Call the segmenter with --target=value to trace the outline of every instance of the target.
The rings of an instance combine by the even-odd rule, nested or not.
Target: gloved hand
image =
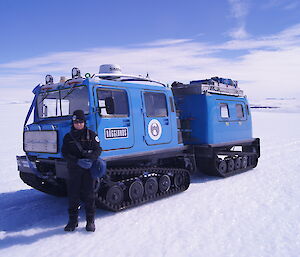
[[[83,150],[82,152],[82,156],[86,159],[91,159],[91,158],[93,155],[93,150]]]
[[[81,167],[82,168],[86,169],[90,169],[92,167],[93,161],[89,159],[80,159],[77,161],[77,165]]]

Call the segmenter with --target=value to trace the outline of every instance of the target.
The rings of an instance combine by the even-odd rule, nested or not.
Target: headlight
[[[24,151],[27,152],[31,152],[50,153],[57,153],[58,151],[57,138],[57,131],[25,131],[24,134]]]

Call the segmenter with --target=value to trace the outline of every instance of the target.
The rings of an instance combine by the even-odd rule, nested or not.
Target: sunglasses
[[[84,121],[82,120],[74,120],[73,123],[76,124],[84,123]]]

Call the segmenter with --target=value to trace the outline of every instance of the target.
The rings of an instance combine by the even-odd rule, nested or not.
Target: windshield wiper
[[[75,87],[75,85],[73,85],[67,93],[62,99],[64,99],[68,96],[74,91]]]
[[[38,104],[42,103],[44,100],[49,94],[50,93],[46,92],[44,97],[42,99]]]

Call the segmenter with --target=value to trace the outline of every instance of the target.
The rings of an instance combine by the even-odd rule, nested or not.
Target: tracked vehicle
[[[72,68],[72,79],[66,80],[62,77],[60,83],[54,83],[52,76],[46,75],[46,84],[37,86],[33,91],[35,96],[25,121],[23,141],[25,156],[17,156],[18,168],[22,180],[33,188],[49,194],[63,196],[67,194],[66,187],[68,176],[66,164],[60,152],[64,135],[69,132],[71,124],[70,115],[77,109],[81,109],[86,113],[87,127],[97,132],[103,151],[101,157],[107,161],[107,175],[96,183],[95,189],[97,206],[113,211],[117,211],[158,199],[186,190],[190,183],[190,173],[199,170],[208,174],[225,177],[248,170],[256,166],[259,155],[259,139],[252,137],[251,116],[247,100],[235,81],[217,78],[206,80],[194,81],[189,84],[174,82],[171,88],[159,82],[139,76],[123,75],[118,65],[101,65],[99,74],[86,74],[84,79],[77,68]],[[33,114],[33,123],[27,125],[30,115]]]

